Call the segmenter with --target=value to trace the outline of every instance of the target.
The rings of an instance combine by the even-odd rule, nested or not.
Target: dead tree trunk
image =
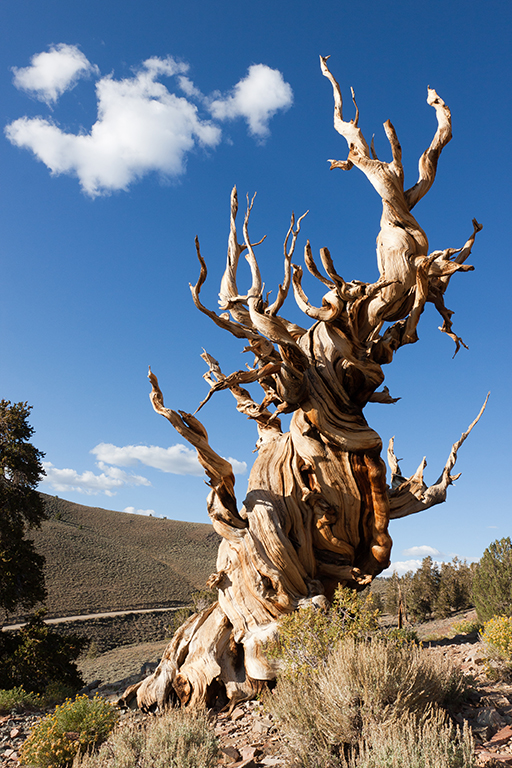
[[[201,408],[217,390],[230,389],[238,410],[257,422],[258,456],[251,471],[247,495],[241,509],[235,501],[233,467],[210,447],[206,430],[195,416],[165,408],[157,379],[150,371],[153,405],[196,449],[211,485],[207,508],[215,530],[222,536],[216,571],[208,583],[219,590],[216,604],[189,618],[174,636],[153,676],[124,693],[126,701],[136,696],[139,707],[147,708],[179,701],[183,706],[253,697],[277,672],[263,653],[264,642],[274,636],[280,617],[305,605],[326,606],[338,584],[361,590],[388,566],[392,542],[388,532],[388,520],[417,512],[444,501],[459,447],[480,416],[454,446],[439,481],[427,489],[422,476],[424,463],[412,478],[402,478],[391,442],[387,453],[393,476],[388,487],[380,437],[367,423],[362,412],[368,402],[394,403],[386,387],[377,391],[384,379],[382,368],[401,346],[417,341],[416,327],[426,302],[433,302],[444,321],[441,329],[454,339],[457,351],[463,342],[452,330],[451,313],[444,305],[444,293],[454,272],[474,269],[465,263],[481,225],[473,220],[473,232],[464,247],[428,253],[428,238],[410,211],[433,184],[440,153],[451,137],[450,110],[430,87],[427,102],[435,109],[438,125],[433,141],[420,160],[418,181],[411,189],[404,190],[400,143],[389,120],[384,126],[393,153],[391,163],[379,161],[359,130],[357,105],[354,120],[344,121],[340,87],[321,57],[321,70],[334,87],[334,126],[349,144],[348,160],[331,162],[331,168],[360,168],[382,198],[383,208],[377,251],[380,277],[376,283],[346,282],[337,272],[327,248],[319,250],[324,275],[315,263],[309,241],[305,247],[305,267],[328,288],[320,307],[311,306],[301,286],[302,268],[291,264],[302,219],[292,219],[284,244],[284,278],[272,305],[263,294],[263,285],[248,227],[254,199],[248,203],[243,226],[243,242],[238,241],[236,222],[238,206],[236,190],[232,191],[227,263],[220,290],[220,314],[204,307],[199,296],[208,271],[195,240],[202,273],[192,291],[195,306],[221,327],[246,342],[255,359],[252,368],[225,376],[216,360],[204,353],[211,389]],[[279,316],[291,285],[299,307],[315,322],[307,330]],[[239,294],[236,268],[243,253],[249,264],[253,283],[246,294]],[[263,402],[256,402],[243,386],[258,381],[264,392]],[[278,414],[293,412],[289,432],[283,434]]]

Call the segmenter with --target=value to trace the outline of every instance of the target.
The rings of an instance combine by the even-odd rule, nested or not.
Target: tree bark
[[[354,120],[344,121],[340,87],[327,67],[327,58],[321,58],[321,70],[331,83],[334,95],[334,128],[346,139],[349,149],[346,161],[331,161],[331,168],[361,169],[381,197],[383,208],[376,253],[380,275],[377,283],[347,282],[337,273],[328,248],[319,251],[325,275],[316,264],[308,241],[304,255],[306,268],[328,288],[320,308],[311,305],[302,287],[302,267],[291,264],[303,217],[292,219],[284,244],[284,276],[273,305],[263,296],[263,284],[248,227],[254,200],[247,200],[242,243],[238,242],[236,224],[238,205],[236,189],[232,191],[227,263],[219,295],[220,314],[203,306],[199,294],[208,272],[196,238],[196,247],[201,269],[198,283],[191,288],[195,306],[223,329],[248,342],[246,349],[254,354],[253,367],[224,376],[217,361],[205,352],[210,391],[198,410],[220,389],[231,390],[238,410],[256,422],[258,456],[251,470],[245,502],[238,508],[231,465],[211,448],[206,431],[195,415],[166,409],[156,376],[150,371],[152,405],[194,446],[211,484],[207,508],[215,530],[222,536],[216,569],[208,584],[218,590],[218,602],[188,619],[174,636],[153,676],[125,691],[126,702],[136,695],[138,705],[146,710],[179,701],[182,705],[233,703],[254,695],[277,674],[274,664],[265,657],[264,643],[275,636],[281,617],[309,604],[326,609],[338,584],[361,591],[390,564],[391,541],[387,522],[425,509],[444,501],[458,450],[486,407],[455,445],[438,483],[428,489],[423,482],[424,462],[412,478],[402,478],[391,442],[387,453],[393,476],[388,487],[380,437],[367,423],[362,410],[368,402],[395,403],[384,383],[383,367],[401,346],[417,341],[416,329],[426,302],[433,302],[443,319],[442,329],[454,339],[457,351],[462,343],[452,330],[451,311],[444,306],[444,294],[453,273],[474,269],[465,263],[481,225],[473,220],[473,233],[463,248],[428,253],[428,238],[410,211],[432,186],[440,154],[452,136],[450,110],[430,87],[427,102],[435,109],[438,125],[433,141],[420,160],[418,183],[405,191],[400,144],[390,121],[383,125],[392,149],[392,162],[379,161],[358,127],[358,108]],[[278,316],[291,286],[299,307],[315,323],[307,330]],[[236,269],[243,253],[250,266],[252,283],[246,294],[239,294]],[[264,400],[259,404],[243,386],[257,382],[263,388]],[[282,432],[279,414],[293,413],[288,433]]]

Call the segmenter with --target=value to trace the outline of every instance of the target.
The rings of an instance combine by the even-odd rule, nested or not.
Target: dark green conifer
[[[491,543],[484,553],[476,568],[473,583],[473,597],[479,620],[484,622],[496,615],[512,616],[512,543],[510,537],[506,537]]]
[[[19,606],[29,609],[46,597],[43,572],[44,558],[36,552],[33,542],[25,536],[29,530],[39,526],[46,516],[43,500],[35,489],[45,473],[41,461],[44,454],[32,445],[30,441],[34,431],[27,421],[32,408],[25,402],[12,404],[7,400],[0,400],[0,607],[6,614],[11,613]]]

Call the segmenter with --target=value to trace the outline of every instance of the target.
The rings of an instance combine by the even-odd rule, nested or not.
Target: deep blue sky
[[[402,144],[407,186],[415,183],[418,158],[435,133],[435,113],[426,103],[426,85],[433,86],[452,109],[454,138],[441,157],[436,183],[414,212],[429,237],[430,250],[461,246],[470,234],[472,216],[484,224],[471,257],[475,272],[453,276],[446,304],[455,311],[454,327],[468,345],[453,360],[453,342],[438,331],[439,318],[431,307],[422,315],[418,344],[403,348],[385,371],[391,393],[402,398],[395,406],[370,405],[366,417],[386,443],[393,434],[404,474],[411,474],[426,454],[428,482],[437,479],[452,445],[475,416],[490,389],[488,410],[460,452],[457,469],[463,473],[444,505],[392,524],[393,560],[401,563],[433,552],[437,558],[478,558],[491,540],[510,535],[510,357],[509,350],[510,222],[510,48],[512,8],[508,2],[289,2],[117,2],[91,2],[5,0],[0,11],[4,38],[0,53],[1,122],[10,134],[0,136],[2,284],[0,308],[1,397],[33,405],[34,441],[52,465],[41,489],[84,504],[117,509],[153,510],[154,515],[207,523],[206,488],[200,475],[172,474],[140,462],[159,463],[162,451],[142,451],[141,446],[169,447],[184,443],[166,421],[153,412],[148,399],[147,364],[158,374],[167,405],[192,412],[207,392],[200,355],[204,346],[228,373],[243,366],[242,345],[194,309],[187,284],[198,277],[193,237],[197,234],[210,271],[203,293],[205,303],[215,309],[228,235],[230,189],[236,183],[242,202],[246,192],[258,192],[251,222],[253,240],[268,234],[257,255],[267,288],[277,289],[282,269],[282,244],[291,213],[308,211],[297,247],[297,261],[308,237],[314,250],[328,246],[344,278],[376,280],[375,238],[379,229],[380,199],[358,170],[329,172],[327,158],[346,158],[346,143],[332,128],[332,90],[319,71],[318,56],[328,54],[350,110],[350,85],[355,88],[363,131],[383,160],[390,156],[381,123],[391,118]],[[230,393],[218,393],[201,413],[216,451],[251,466],[256,429],[235,411]],[[34,56],[53,51],[82,57],[82,77],[59,92],[42,89]],[[155,133],[142,114],[146,108],[159,117],[158,99],[173,101],[173,92],[181,98],[176,113],[196,116],[205,133],[202,146],[186,121],[179,131],[171,122]],[[313,302],[320,303],[321,287],[311,278],[305,289]],[[158,60],[160,69],[147,87],[148,59]],[[238,500],[243,501],[248,472],[237,475]],[[182,472],[193,467],[186,452],[177,450]],[[291,295],[283,314],[300,319]],[[275,100],[264,113],[269,85],[276,86]],[[115,89],[104,96],[99,117],[97,99],[102,86]],[[133,96],[127,110],[122,80]],[[205,97],[191,95],[190,81]],[[131,142],[121,148],[125,129]],[[63,77],[60,63],[52,77]],[[113,447],[90,452],[102,443]],[[52,137],[37,132],[42,125]]]

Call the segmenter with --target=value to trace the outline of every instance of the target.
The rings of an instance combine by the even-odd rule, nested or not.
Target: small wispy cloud
[[[176,178],[185,172],[187,156],[197,148],[212,150],[221,142],[222,130],[218,122],[239,117],[246,120],[250,134],[261,140],[269,135],[269,120],[280,110],[287,109],[293,102],[292,90],[280,72],[262,64],[251,65],[246,77],[240,80],[228,94],[205,97],[186,75],[190,65],[170,57],[146,59],[133,76],[118,80],[111,75],[100,77],[99,71],[76,46],[61,44],[33,56],[29,67],[14,70],[14,85],[52,106],[63,93],[73,87],[80,77],[96,75],[97,118],[89,132],[70,133],[62,129],[54,119],[42,117],[22,117],[5,126],[5,134],[13,145],[30,150],[55,175],[64,174],[77,176],[83,192],[92,197],[127,189],[130,184],[154,171],[165,178]],[[174,94],[160,81],[162,77],[177,77],[177,88],[185,95]]]
[[[402,550],[402,555],[408,559],[392,561],[390,566],[386,570],[382,572],[381,576],[386,577],[390,577],[395,571],[400,577],[410,571],[414,572],[420,568],[425,557],[431,557],[435,565],[439,567],[444,563],[450,562],[456,558],[462,562],[472,562],[478,559],[478,558],[464,556],[457,553],[444,553],[435,548],[428,545],[418,545]]]
[[[108,496],[113,496],[122,486],[151,486],[150,481],[144,477],[127,473],[116,467],[108,466],[102,462],[98,462],[99,475],[89,470],[79,474],[76,470],[69,468],[58,469],[50,462],[42,462],[47,476],[42,480],[42,484],[50,485],[55,490],[61,492],[73,491],[89,495],[95,495],[102,493]]]
[[[152,509],[147,509],[145,510],[141,509],[137,509],[133,506],[129,506],[125,508],[124,507],[123,512],[131,514],[135,514],[147,516],[155,516],[155,511]]]
[[[108,443],[100,443],[91,450],[92,454],[96,456],[97,460],[102,462],[120,467],[134,466],[139,463],[171,474],[203,476],[204,471],[198,461],[196,451],[182,444],[178,444],[165,448],[157,446],[136,445],[118,446]],[[233,467],[234,474],[244,474],[247,470],[247,464],[232,458],[228,458]]]
[[[14,78],[13,82],[16,88],[22,90],[49,105],[56,102],[63,93],[73,87],[80,78],[100,74],[97,66],[91,64],[83,53],[75,46],[64,44],[51,46],[49,51],[36,54],[32,57],[30,66],[22,68],[13,67]]]
[[[414,571],[418,570],[421,566],[422,561],[419,559],[410,559],[402,561],[393,561],[389,567],[381,573],[381,577],[390,577],[395,571],[399,576],[403,576],[406,573],[410,571]]]
[[[430,546],[426,545],[421,545],[419,546],[414,546],[403,550],[402,553],[405,557],[418,558],[423,558],[429,556],[434,557],[443,555],[440,551]]]

